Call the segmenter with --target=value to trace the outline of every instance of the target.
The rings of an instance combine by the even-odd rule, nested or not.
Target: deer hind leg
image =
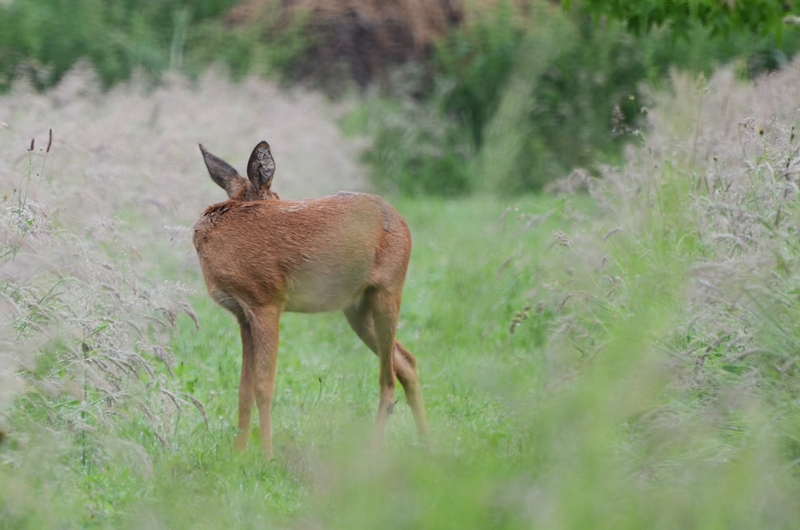
[[[418,374],[416,368],[416,359],[399,341],[395,340],[393,351],[393,367],[395,375],[403,387],[409,405],[412,411],[420,436],[423,440],[428,435],[428,427]],[[366,299],[361,302],[344,310],[345,315],[351,327],[359,337],[374,353],[378,356],[377,343],[371,307],[366,303]]]
[[[408,403],[410,407],[421,439],[426,439],[429,431],[424,406],[418,374],[416,368],[416,358],[401,344],[395,340],[393,357],[395,372],[397,377],[404,389]]]
[[[254,357],[254,349],[252,331],[249,322],[242,316],[239,321],[242,343],[242,363],[239,393],[238,426],[240,433],[236,436],[235,447],[237,451],[243,451],[246,447],[248,439],[252,408],[254,403],[255,396],[254,391],[255,376]]]
[[[387,420],[393,408],[395,377],[393,362],[393,356],[396,326],[399,309],[399,302],[386,290],[375,290],[368,293],[368,302],[371,308],[375,333],[377,355],[379,359],[379,374],[380,394],[379,403],[373,437],[373,447],[377,449],[381,444]]]
[[[258,409],[261,434],[262,449],[267,458],[273,458],[271,420],[271,407],[274,390],[274,385],[276,369],[279,331],[280,308],[276,306],[266,306],[268,307],[255,308],[248,312],[253,344],[253,384],[255,400]]]

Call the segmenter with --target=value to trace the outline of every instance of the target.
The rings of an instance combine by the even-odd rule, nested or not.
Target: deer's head
[[[271,190],[271,184],[275,171],[276,165],[271,153],[269,144],[265,141],[261,141],[254,149],[247,164],[247,178],[242,177],[231,165],[207,151],[201,143],[199,146],[207,168],[213,181],[226,191],[229,199],[244,201],[279,199],[278,195]]]

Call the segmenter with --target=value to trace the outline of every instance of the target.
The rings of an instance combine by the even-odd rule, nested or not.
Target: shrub
[[[638,118],[638,82],[647,75],[633,40],[618,27],[597,30],[587,24],[581,28],[557,11],[540,9],[535,17],[524,18],[507,2],[472,15],[464,26],[452,32],[438,44],[428,66],[432,80],[417,111],[410,102],[397,112],[404,116],[396,119],[378,118],[381,124],[374,127],[376,141],[368,158],[379,185],[392,181],[396,189],[448,194],[483,190],[506,194],[537,190],[553,179],[568,173],[572,167],[591,164],[599,153],[607,153],[607,159],[617,153],[623,138],[611,134],[613,112],[618,112],[617,127],[626,131],[634,128]],[[419,123],[434,121],[459,134],[418,134]],[[394,149],[411,153],[415,163],[397,163],[398,157],[386,154]],[[392,148],[392,140],[403,141]],[[425,184],[412,184],[416,179]]]
[[[237,0],[145,1],[114,0],[103,2],[96,0],[77,0],[70,2],[59,0],[16,0],[7,6],[0,6],[0,88],[8,89],[15,78],[21,75],[30,77],[39,88],[54,86],[80,59],[89,59],[105,87],[128,78],[137,68],[155,77],[169,69],[182,70],[198,75],[212,62],[224,62],[239,77],[254,67],[261,71],[283,73],[309,44],[303,32],[305,20],[302,16],[284,27],[276,25],[275,13],[256,20],[266,23],[267,33],[261,28],[228,29],[219,19]]]
[[[622,147],[636,137],[645,120],[643,112],[650,104],[642,87],[659,86],[672,67],[710,73],[716,64],[741,58],[740,76],[752,76],[783,65],[799,46],[796,33],[787,33],[779,45],[774,35],[756,36],[744,30],[717,35],[699,24],[683,27],[665,26],[637,36],[627,31],[623,23],[612,20],[598,23],[580,14],[567,14],[546,4],[535,4],[526,11],[511,2],[473,5],[462,25],[448,33],[436,45],[419,84],[410,89],[426,114],[437,113],[439,121],[466,132],[455,140],[452,136],[423,135],[413,149],[408,141],[420,135],[398,136],[374,128],[380,138],[373,149],[386,151],[388,137],[402,137],[418,162],[387,169],[384,163],[392,159],[376,152],[369,159],[380,185],[389,178],[395,181],[425,180],[423,188],[436,192],[429,184],[436,181],[445,186],[446,192],[484,190],[508,194],[539,190],[553,180],[581,167],[595,173],[601,164],[619,162]],[[436,179],[402,172],[437,166],[437,157],[429,163],[419,159],[427,152],[449,151],[462,155],[471,153],[474,158],[451,164]],[[409,183],[395,189],[414,189]],[[442,140],[434,149],[429,143]],[[401,112],[409,115],[408,105]]]
[[[525,31],[509,2],[501,2],[496,9],[488,10],[484,13],[474,13],[465,25],[454,30],[439,42],[432,57],[430,67],[442,78],[436,81],[448,87],[441,95],[440,105],[443,111],[458,118],[469,130],[474,146],[480,147],[485,126],[497,110],[502,90],[511,74],[518,48]]]
[[[474,191],[470,175],[471,143],[466,132],[453,120],[439,114],[435,108],[420,106],[410,101],[395,103],[374,101],[363,108],[371,115],[355,132],[367,134],[372,137],[372,145],[365,153],[363,159],[371,168],[371,179],[382,190],[411,196],[422,195],[458,196]]]

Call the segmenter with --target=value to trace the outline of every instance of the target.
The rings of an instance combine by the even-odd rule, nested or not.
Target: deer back
[[[280,303],[286,311],[315,312],[338,310],[354,303],[368,287],[402,288],[410,255],[411,237],[405,221],[391,206],[378,196],[368,194],[340,193],[316,199],[242,201],[234,199],[208,207],[194,227],[194,242],[209,292],[220,303],[238,314],[241,306]]]

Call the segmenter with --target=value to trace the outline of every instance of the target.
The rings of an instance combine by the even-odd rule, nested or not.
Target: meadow
[[[209,180],[195,144],[200,141],[240,169],[257,140],[270,140],[278,167],[273,187],[284,197],[319,195],[339,188],[370,189],[357,160],[362,141],[343,139],[337,125],[352,109],[301,91],[286,93],[258,79],[235,85],[212,73],[192,84],[177,78],[154,90],[132,82],[102,93],[88,71],[78,71],[55,88],[40,94],[21,85],[0,100],[0,181],[3,187],[2,337],[0,372],[0,528],[220,528],[794,528],[798,517],[800,421],[797,357],[799,301],[796,108],[800,63],[748,85],[724,69],[708,80],[678,74],[646,113],[649,127],[635,132],[623,166],[604,168],[602,179],[577,170],[543,196],[478,195],[460,199],[388,197],[408,222],[415,240],[397,337],[417,356],[432,433],[430,453],[420,443],[400,390],[383,449],[372,453],[367,447],[377,400],[377,360],[350,330],[341,314],[283,316],[274,414],[276,459],[265,462],[254,443],[243,455],[233,452],[240,349],[235,321],[206,296],[190,240],[190,227],[204,206],[224,197]]]

